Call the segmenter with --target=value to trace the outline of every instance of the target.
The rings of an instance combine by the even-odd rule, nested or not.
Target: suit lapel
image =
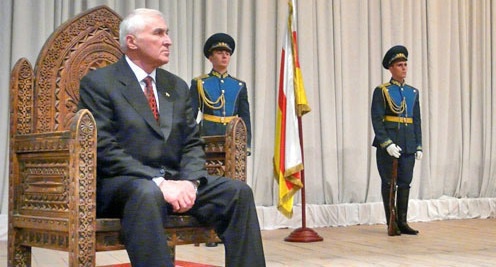
[[[118,63],[117,70],[120,74],[114,76],[119,78],[123,86],[121,92],[124,97],[129,103],[145,120],[156,132],[162,135],[162,132],[159,126],[154,117],[147,100],[135,75],[123,57]],[[160,110],[162,107],[160,105]]]
[[[156,83],[159,102],[160,120],[160,127],[163,134],[166,140],[171,132],[173,121],[173,104],[175,96],[173,88],[174,82],[167,73],[161,69],[157,69],[156,78]]]

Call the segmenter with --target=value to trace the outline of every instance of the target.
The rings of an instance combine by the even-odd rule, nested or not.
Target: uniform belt
[[[408,124],[412,124],[413,122],[413,118],[409,117],[405,117],[391,116],[386,115],[385,117],[384,115],[384,121],[393,122],[404,123]]]
[[[230,122],[232,120],[238,116],[227,116],[223,117],[207,114],[203,114],[203,118],[204,120],[218,123],[222,123],[226,124]]]

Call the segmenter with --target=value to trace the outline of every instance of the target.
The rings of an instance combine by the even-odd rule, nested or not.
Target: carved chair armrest
[[[238,117],[230,121],[227,127],[225,135],[209,136],[204,136],[206,157],[207,157],[207,169],[212,170],[211,173],[228,177],[238,180],[246,182],[247,150],[247,133],[246,126],[242,119]]]
[[[10,191],[17,200],[12,202],[9,212],[9,236],[14,233],[12,227],[25,228],[25,236],[20,238],[22,243],[62,249],[80,244],[95,247],[87,240],[94,240],[96,216],[96,126],[93,118],[89,111],[83,109],[75,115],[71,124],[70,130],[41,133],[19,134],[13,136],[11,150],[11,160],[15,161],[15,169],[10,172]],[[32,238],[39,236],[38,231],[50,230],[51,237],[47,240]],[[90,257],[90,255],[76,255],[83,257]]]

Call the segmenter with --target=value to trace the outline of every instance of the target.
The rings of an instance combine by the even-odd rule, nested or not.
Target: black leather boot
[[[398,188],[397,195],[398,222],[397,223],[400,231],[404,234],[412,235],[416,235],[420,232],[417,230],[413,229],[408,225],[407,220],[408,203],[409,199],[409,193],[410,189]]]
[[[386,216],[386,222],[389,230],[390,207],[389,209],[389,187],[388,189],[384,188],[381,188],[382,198]],[[391,234],[388,230],[388,235],[393,236],[397,235],[401,235],[401,232],[397,225],[396,220],[393,220],[394,225],[393,226],[394,231]]]

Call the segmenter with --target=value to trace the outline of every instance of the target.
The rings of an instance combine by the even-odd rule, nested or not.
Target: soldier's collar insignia
[[[212,75],[217,77],[220,78],[225,78],[229,75],[228,72],[226,72],[222,74],[214,70],[212,70],[211,73]]]

